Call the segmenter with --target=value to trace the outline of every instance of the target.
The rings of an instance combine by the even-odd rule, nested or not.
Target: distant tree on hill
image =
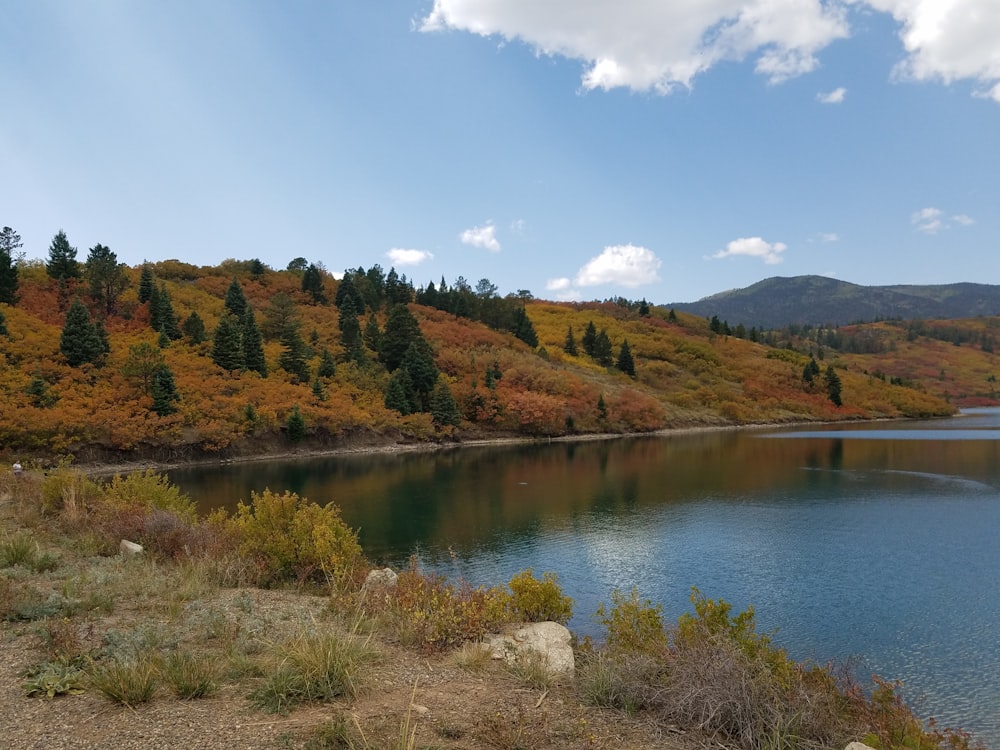
[[[60,339],[60,351],[70,366],[77,367],[85,363],[100,364],[106,353],[107,345],[98,328],[91,320],[89,312],[79,298],[75,298],[68,311]]]
[[[248,307],[246,312],[240,321],[241,331],[241,344],[243,352],[244,367],[249,371],[257,372],[262,377],[267,377],[268,372],[264,354],[262,337],[256,322],[253,311]]]
[[[386,323],[383,331],[382,344],[379,354],[381,360],[390,373],[395,371],[399,366],[411,342],[422,337],[418,322],[405,304],[396,304],[390,308]]]
[[[279,367],[292,375],[299,383],[308,383],[310,375],[307,359],[307,348],[299,333],[299,328],[296,326],[287,328],[280,339],[283,348],[278,361]]]
[[[621,345],[616,364],[617,369],[633,378],[636,376],[634,361],[626,338]]]
[[[59,230],[50,244],[46,266],[46,270],[49,277],[58,280],[78,279],[81,275],[79,264],[76,259],[77,249],[69,244],[68,238],[63,230]]]
[[[204,342],[207,338],[207,334],[204,322],[196,311],[192,311],[181,327],[183,333],[191,343],[196,345]]]
[[[572,326],[569,325],[563,347],[565,353],[571,356],[578,356],[578,348],[574,336]]]
[[[7,327],[6,319],[1,309],[0,311],[0,335],[5,336],[9,336],[9,331]]]
[[[128,286],[128,278],[125,264],[118,263],[116,254],[108,247],[98,243],[89,252],[85,265],[84,272],[89,284],[90,296],[103,307],[106,315],[114,314],[119,296]]]
[[[17,302],[17,293],[19,285],[19,273],[17,265],[17,250],[23,245],[20,235],[11,228],[4,226],[0,232],[0,303],[5,303],[13,305]]]
[[[299,442],[305,437],[306,431],[306,425],[305,420],[297,404],[292,407],[292,408],[286,420],[285,426],[286,434],[289,440],[293,442]]]
[[[440,426],[459,426],[461,422],[461,413],[450,389],[447,383],[443,377],[439,377],[430,398],[430,412],[434,423]]]
[[[593,357],[597,362],[606,367],[610,367],[614,361],[612,345],[606,330],[602,328],[595,340],[593,349],[594,349]]]
[[[810,361],[803,367],[802,379],[805,383],[810,385],[814,383],[815,378],[819,376],[821,371],[815,357],[810,356]]]
[[[588,323],[581,341],[584,351],[589,356],[594,357],[595,351],[595,346],[597,338],[597,330],[592,320],[588,322]]]
[[[149,301],[155,287],[155,276],[152,267],[148,263],[144,263],[140,275],[140,279],[137,292],[138,303],[143,304]]]
[[[150,326],[154,331],[163,332],[170,340],[177,340],[182,336],[173,307],[171,298],[165,284],[161,282],[159,286],[152,287],[148,303],[149,307]]]
[[[320,359],[317,370],[317,376],[321,378],[330,378],[334,376],[336,371],[336,366],[332,353],[325,347],[320,354]]]
[[[213,335],[212,359],[215,364],[225,370],[230,372],[244,369],[245,364],[241,340],[241,328],[239,319],[229,311],[222,315]]]
[[[239,280],[234,276],[226,293],[224,303],[225,308],[234,315],[237,319],[241,319],[249,309],[249,304],[246,298]]]
[[[160,416],[166,416],[177,411],[176,403],[181,400],[176,388],[173,374],[169,367],[164,364],[156,370],[152,382],[152,410]]]
[[[833,367],[833,365],[828,365],[825,376],[828,397],[831,402],[838,407],[842,406],[841,382],[839,377]]]
[[[301,283],[301,290],[309,294],[314,304],[324,304],[327,302],[322,275],[320,269],[314,264],[310,264],[303,273]]]
[[[515,309],[514,316],[513,332],[516,337],[533,348],[538,346],[538,339],[533,325],[531,321],[528,317],[525,308],[522,306]]]

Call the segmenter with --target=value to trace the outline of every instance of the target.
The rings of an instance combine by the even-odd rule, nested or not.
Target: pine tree
[[[237,319],[241,319],[250,308],[239,281],[236,277],[233,277],[230,285],[227,290],[224,302],[225,308],[234,315]]]
[[[293,442],[299,442],[305,437],[306,431],[306,425],[305,420],[297,404],[293,406],[287,418],[285,426],[288,439]]]
[[[386,390],[384,402],[385,407],[396,411],[405,416],[419,411],[417,401],[409,375],[405,369],[399,367],[389,379]]]
[[[268,372],[263,347],[262,336],[257,326],[253,312],[249,308],[241,321],[241,343],[243,354],[244,366],[246,370],[256,372],[262,377],[267,377]]]
[[[53,239],[49,249],[49,255],[46,264],[46,270],[49,277],[54,279],[63,280],[80,278],[81,273],[77,259],[77,249],[71,246],[64,231],[60,230]]]
[[[157,369],[152,380],[151,393],[153,401],[152,410],[160,416],[166,416],[177,411],[176,403],[180,400],[176,387],[172,371],[164,364]]]
[[[827,392],[829,400],[837,407],[842,406],[841,382],[839,377],[833,367],[833,365],[829,365],[826,371],[825,378],[827,386]]]
[[[325,294],[324,285],[322,275],[318,267],[314,264],[310,264],[306,269],[303,274],[301,282],[301,290],[310,294],[314,304],[326,304],[327,300]]]
[[[278,361],[279,367],[294,376],[297,381],[303,383],[308,382],[310,376],[306,354],[306,347],[296,326],[288,328],[280,339],[283,348]]]
[[[182,326],[182,333],[187,337],[191,344],[196,345],[204,342],[207,338],[206,328],[202,319],[194,310],[185,320]]]
[[[348,360],[356,360],[357,352],[362,344],[362,334],[354,299],[349,295],[344,297],[339,308],[338,325],[340,332],[340,342],[344,349]]]
[[[648,317],[650,314],[650,308],[648,303],[644,297],[640,303],[638,312],[641,317]]]
[[[621,345],[616,365],[617,369],[633,378],[636,376],[634,361],[626,338]]]
[[[354,282],[352,273],[345,273],[338,287],[334,303],[338,310],[342,311],[346,300],[350,300],[354,307],[355,314],[360,315],[365,310],[365,303],[361,294],[358,290]]]
[[[608,414],[606,403],[602,393],[600,395],[597,404],[597,408],[599,417],[602,421],[607,418]]]
[[[597,338],[597,330],[593,322],[594,321],[589,321],[581,341],[585,353],[589,356],[594,357],[596,340]]]
[[[250,261],[249,267],[249,271],[252,279],[259,281],[262,279],[266,271],[266,266],[257,258],[255,258]]]
[[[85,363],[92,363],[99,364],[105,353],[105,345],[91,319],[90,314],[79,298],[75,298],[67,313],[60,340],[60,350],[70,366],[77,367]]]
[[[460,425],[462,417],[457,404],[446,381],[439,377],[430,398],[430,412],[432,416],[432,421],[439,426],[451,425],[456,427]]]
[[[13,305],[17,302],[17,293],[19,285],[19,272],[17,264],[17,250],[23,245],[20,235],[11,228],[4,226],[0,232],[0,303],[5,303]]]
[[[245,363],[243,357],[243,350],[241,340],[241,328],[238,319],[230,313],[224,313],[213,335],[213,341],[212,358],[216,365],[230,372],[244,369]]]
[[[382,361],[390,373],[398,368],[407,349],[412,341],[423,337],[416,319],[405,304],[395,304],[389,311],[382,338],[382,346],[379,353]]]
[[[433,353],[429,345],[423,337],[413,341],[407,350],[400,365],[400,369],[405,370],[409,377],[415,394],[419,411],[428,411],[430,395],[437,381],[439,372],[433,358]]]
[[[325,401],[327,397],[324,385],[318,376],[313,379],[311,387],[314,397],[321,401]]]
[[[330,378],[334,376],[336,371],[335,361],[332,354],[327,348],[323,348],[317,370],[317,376],[323,378]]]
[[[0,312],[0,335],[9,336],[9,332],[6,323],[6,319],[1,309]]]
[[[804,382],[811,385],[816,377],[820,375],[821,370],[815,358],[811,356],[809,363],[806,364],[803,369],[802,378]]]
[[[514,335],[519,339],[534,348],[538,346],[538,340],[537,335],[531,322],[526,313],[526,309],[523,306],[516,309],[514,315]]]
[[[155,278],[152,267],[148,264],[144,264],[140,275],[140,279],[137,292],[138,303],[143,304],[149,301],[155,286]]]
[[[594,347],[593,357],[597,362],[606,367],[610,367],[613,363],[613,351],[611,342],[605,329],[601,329],[596,338],[594,343]]]
[[[565,353],[571,356],[578,356],[578,350],[573,332],[572,326],[569,325],[563,348]]]
[[[105,315],[112,315],[116,308],[118,299],[121,294],[128,286],[128,280],[125,264],[118,263],[116,254],[108,247],[98,243],[89,252],[84,269],[92,299],[103,306]]]
[[[35,375],[30,382],[25,392],[31,397],[33,405],[39,408],[51,408],[59,399],[50,392],[48,383],[39,375]]]
[[[374,313],[368,316],[364,330],[363,337],[364,343],[367,348],[376,353],[380,352],[382,340],[382,333]]]
[[[150,300],[150,311],[151,325],[154,330],[163,332],[170,340],[177,340],[181,338],[181,333],[170,295],[166,288],[165,284],[161,283],[158,290],[154,288],[154,293]]]

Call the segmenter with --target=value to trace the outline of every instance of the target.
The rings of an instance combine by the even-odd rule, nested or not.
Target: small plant
[[[163,659],[160,669],[162,676],[178,698],[186,700],[206,697],[214,693],[217,688],[220,671],[219,663],[216,659],[202,655],[197,656],[185,651],[176,651],[169,654]]]
[[[452,654],[452,659],[456,666],[468,671],[477,672],[484,670],[491,661],[493,656],[491,647],[487,644],[480,642],[466,641]]]
[[[495,750],[535,750],[548,744],[547,729],[548,714],[543,711],[535,716],[529,714],[523,705],[519,704],[512,710],[498,706],[496,710],[480,718],[476,735],[480,747],[486,747]]]
[[[134,707],[152,699],[156,691],[158,672],[156,661],[152,656],[145,656],[117,659],[94,663],[90,672],[90,679],[92,686],[110,700],[129,707]]]
[[[63,695],[77,695],[85,692],[84,685],[85,673],[70,661],[56,660],[39,666],[29,671],[26,675],[28,679],[22,685],[27,697],[43,696],[50,699]]]
[[[541,582],[533,576],[533,572],[530,568],[512,577],[508,585],[512,593],[510,604],[511,612],[515,618],[528,622],[554,621],[560,623],[567,623],[572,615],[572,599],[568,596],[563,595],[556,573],[546,572]]]
[[[556,682],[555,677],[549,667],[548,659],[544,653],[531,649],[523,649],[518,652],[513,660],[507,663],[507,670],[518,680],[529,687],[542,690],[551,688]]]
[[[633,588],[627,597],[617,589],[611,592],[612,604],[609,610],[602,602],[598,607],[596,616],[606,629],[606,643],[609,650],[633,653],[664,654],[668,647],[668,639],[662,616],[662,604],[653,605],[648,599],[640,601],[637,590]]]

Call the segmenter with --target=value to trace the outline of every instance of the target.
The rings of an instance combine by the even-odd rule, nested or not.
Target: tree
[[[162,332],[173,341],[181,338],[181,333],[173,307],[171,298],[163,282],[158,287],[154,286],[151,291],[151,295],[149,299],[149,311],[151,328],[155,331]]]
[[[626,338],[621,345],[616,365],[617,369],[633,378],[636,376],[634,361]]]
[[[163,352],[146,342],[130,346],[128,356],[120,369],[122,374],[126,379],[134,381],[145,395],[152,395],[152,389],[153,379],[156,373],[165,363]]]
[[[220,320],[213,335],[213,341],[212,358],[214,363],[223,369],[231,372],[243,369],[245,365],[241,340],[241,330],[240,321],[231,313],[225,312]]]
[[[461,413],[448,385],[443,377],[439,377],[430,398],[430,412],[434,423],[439,426],[451,425],[458,427],[461,422]]]
[[[345,303],[345,301],[349,299],[353,305],[354,309],[356,315],[360,315],[365,310],[365,301],[355,284],[351,273],[346,273],[341,280],[336,293],[334,304],[342,313]]]
[[[596,338],[594,344],[593,358],[602,365],[609,368],[613,363],[613,351],[611,342],[605,329],[601,329]]]
[[[77,249],[69,244],[66,234],[63,230],[59,230],[50,244],[46,270],[49,277],[62,281],[79,278],[81,274],[78,261],[76,260]]]
[[[17,260],[17,251],[22,245],[21,236],[11,228],[4,226],[0,232],[0,303],[15,304],[17,300],[17,293],[19,284]]]
[[[433,358],[433,353],[430,346],[422,336],[410,343],[398,369],[405,370],[409,376],[417,402],[419,411],[428,411],[430,406],[430,395],[437,381],[439,372]]]
[[[385,407],[396,411],[405,416],[414,413],[419,410],[416,398],[409,375],[405,369],[399,368],[390,377],[387,386],[384,401]]]
[[[279,292],[273,296],[263,313],[263,321],[261,326],[262,334],[267,341],[279,340],[288,327],[297,327],[301,324],[295,303],[289,295]]]
[[[141,272],[137,293],[138,302],[142,304],[149,301],[155,287],[155,278],[152,267],[148,263],[143,265]]]
[[[334,359],[331,353],[327,348],[323,348],[317,370],[317,376],[323,378],[329,378],[335,375],[336,368]]]
[[[118,263],[116,254],[108,247],[98,243],[89,252],[84,271],[89,284],[90,294],[93,300],[103,306],[106,315],[112,315],[116,308],[118,298],[128,285],[128,279],[126,273],[126,265]]]
[[[75,298],[67,313],[60,340],[60,350],[70,366],[77,367],[85,363],[100,364],[105,354],[106,345],[96,327],[91,321],[90,313],[79,298]]]
[[[514,315],[514,325],[513,332],[516,337],[532,347],[537,347],[538,343],[537,335],[531,322],[527,315],[525,307],[521,306],[516,309]]]
[[[297,272],[304,272],[308,266],[308,260],[303,257],[296,257],[288,263],[287,268],[288,271]]]
[[[249,305],[243,291],[239,280],[234,276],[226,293],[224,303],[225,308],[230,312],[238,319],[242,319],[249,309]]]
[[[641,317],[649,317],[650,313],[650,308],[647,301],[644,297],[640,302],[638,312]]]
[[[379,353],[381,360],[390,373],[396,370],[399,366],[411,342],[422,337],[418,322],[404,303],[391,306],[383,332],[382,345]]]
[[[166,416],[177,411],[176,403],[180,400],[172,372],[167,365],[163,364],[158,368],[153,377],[152,384],[152,410],[160,416]]]
[[[258,258],[253,258],[249,264],[249,271],[252,278],[257,281],[261,280],[266,272],[267,268]]]
[[[597,403],[597,408],[599,417],[602,421],[607,418],[608,414],[606,403],[602,392],[599,396]]]
[[[578,356],[578,350],[574,336],[572,326],[569,326],[567,332],[563,348],[565,353],[571,356]]]
[[[374,314],[370,314],[367,319],[363,334],[363,338],[365,346],[374,352],[378,353],[381,349],[382,337],[382,332],[378,325],[377,319]]]
[[[594,321],[589,321],[581,341],[585,353],[589,356],[593,357],[594,355],[597,336],[597,330],[593,322]]]
[[[1,309],[0,312],[0,335],[9,336],[9,332],[6,323],[6,319]]]
[[[815,357],[810,357],[810,361],[803,368],[802,378],[804,382],[811,385],[814,381],[815,378],[819,376],[821,371]]]
[[[305,437],[306,431],[306,425],[304,417],[301,413],[298,404],[293,406],[286,420],[285,428],[288,439],[293,442],[299,442]]]
[[[306,352],[306,346],[299,333],[298,326],[287,328],[280,340],[283,350],[279,356],[278,364],[280,368],[291,374],[300,383],[308,382],[310,376]]]
[[[207,339],[207,332],[203,320],[194,310],[185,320],[181,327],[183,334],[187,337],[191,344],[198,345]]]
[[[839,377],[833,367],[833,365],[829,365],[826,371],[825,378],[827,386],[827,392],[829,400],[837,407],[842,406],[841,382]]]
[[[256,372],[262,377],[267,377],[268,372],[263,347],[262,337],[256,323],[253,311],[249,307],[241,320],[241,343],[243,354],[244,366],[246,370]]]
[[[310,264],[303,273],[301,283],[301,290],[310,294],[314,304],[325,304],[327,300],[325,295],[323,279],[319,268],[314,264]]]
[[[338,325],[340,332],[340,342],[346,352],[346,358],[350,361],[358,361],[360,356],[363,360],[362,343],[362,333],[353,296],[348,295],[343,298],[339,307]]]
[[[58,397],[54,395],[50,392],[49,385],[41,376],[35,375],[30,382],[25,391],[31,398],[32,404],[39,408],[51,408],[58,401]]]

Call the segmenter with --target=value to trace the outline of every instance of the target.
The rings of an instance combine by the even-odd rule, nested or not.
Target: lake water
[[[553,571],[575,602],[574,632],[601,637],[593,612],[617,588],[661,603],[670,620],[690,609],[691,586],[742,609],[754,605],[760,631],[776,629],[775,640],[797,659],[852,660],[859,677],[873,673],[904,680],[906,697],[922,715],[937,717],[941,725],[969,728],[990,747],[1000,748],[1000,409],[978,409],[948,420],[761,431],[727,431],[574,443],[468,448],[433,453],[357,456],[191,468],[170,472],[170,479],[205,508],[232,507],[252,491],[289,489],[318,502],[336,501],[372,560],[399,566],[415,553],[424,567],[480,585],[503,583],[520,570]]]

